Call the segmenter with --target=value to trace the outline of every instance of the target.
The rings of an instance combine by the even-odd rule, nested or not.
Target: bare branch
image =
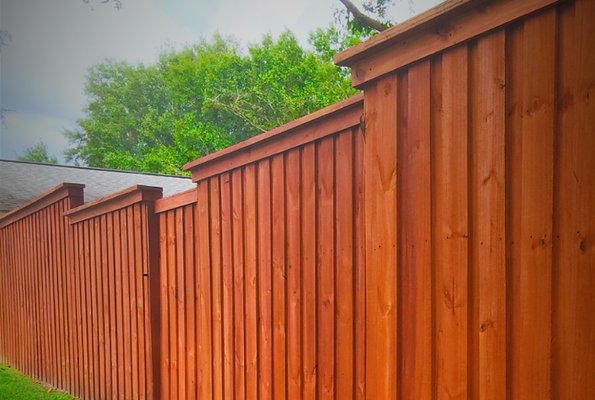
[[[380,32],[386,30],[389,26],[375,19],[370,17],[359,10],[356,5],[349,0],[339,0],[347,9],[353,16],[355,20],[356,20],[362,24]]]

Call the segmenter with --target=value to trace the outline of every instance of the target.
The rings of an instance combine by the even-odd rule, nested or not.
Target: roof
[[[90,201],[113,194],[135,185],[155,186],[163,188],[163,196],[168,196],[194,188],[195,185],[190,178],[176,176],[113,170],[87,167],[79,167],[9,160],[0,160],[0,213],[6,212],[65,182],[85,184],[84,196],[86,201]]]

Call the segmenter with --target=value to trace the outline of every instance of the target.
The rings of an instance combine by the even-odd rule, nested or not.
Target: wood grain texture
[[[436,394],[438,399],[467,399],[467,342],[468,338],[467,325],[468,301],[468,245],[469,231],[468,218],[468,174],[467,75],[467,46],[459,46],[442,55],[441,85],[441,108],[438,113],[433,152],[434,161],[433,212],[433,232],[432,241],[434,248],[436,327]]]
[[[397,392],[397,280],[397,205],[396,201],[397,173],[397,137],[396,133],[397,79],[393,74],[378,81],[365,92],[365,102],[364,191],[365,233],[366,280],[366,394],[368,398],[396,398]]]
[[[400,346],[402,353],[400,360],[401,385],[400,394],[402,398],[430,399],[432,394],[432,367],[433,363],[432,342],[432,301],[431,226],[431,193],[430,148],[430,62],[423,62],[408,69],[400,79],[399,128],[398,158],[400,162],[399,175],[400,187],[398,196],[399,210],[399,235],[401,239],[399,247],[399,265],[401,265],[401,288],[400,323],[402,327],[400,341]]]
[[[554,167],[554,219],[553,278],[552,387],[552,397],[560,399],[587,398],[595,392],[595,377],[589,371],[595,370],[595,313],[587,311],[595,309],[595,298],[593,289],[595,285],[595,251],[592,243],[595,232],[595,220],[592,206],[595,202],[595,167],[593,153],[595,143],[592,128],[595,124],[595,99],[593,91],[595,87],[595,29],[591,21],[595,13],[594,3],[589,1],[578,1],[563,6],[559,15],[559,41],[557,49],[558,70],[557,115]]]
[[[469,331],[472,359],[470,370],[472,374],[470,395],[479,399],[506,399],[506,292],[505,211],[506,207],[505,188],[506,179],[505,174],[505,31],[499,31],[479,39],[470,54],[471,64],[470,79],[472,83],[470,102],[470,137],[471,157],[470,166],[470,229],[472,233],[470,266],[472,279],[471,295],[474,309]]]
[[[551,327],[552,287],[552,242],[554,107],[554,89],[556,12],[551,10],[524,22],[512,39],[510,54],[511,61],[510,68],[513,90],[509,101],[514,105],[514,122],[511,126],[511,163],[510,168],[511,190],[511,245],[511,345],[510,358],[511,378],[510,389],[513,397],[524,398],[551,398]]]

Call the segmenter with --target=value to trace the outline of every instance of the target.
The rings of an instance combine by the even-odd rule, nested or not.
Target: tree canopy
[[[332,64],[324,50],[332,39],[327,32],[320,31],[316,37],[315,52],[301,47],[292,33],[286,32],[277,38],[265,36],[260,43],[251,46],[244,52],[233,40],[215,36],[211,41],[203,41],[179,51],[169,51],[162,54],[154,65],[131,65],[123,62],[109,61],[95,66],[89,71],[85,89],[89,100],[85,108],[86,116],[78,121],[80,129],[66,132],[71,144],[65,154],[67,161],[100,167],[177,174],[186,162],[287,122],[345,98],[354,93],[346,72]]]
[[[57,164],[58,162],[57,158],[53,155],[48,154],[47,145],[41,141],[26,149],[22,156],[17,157],[17,160],[24,161],[39,162],[44,163]]]
[[[356,92],[351,88],[348,72],[334,65],[331,60],[335,53],[358,43],[392,24],[385,14],[395,0],[363,0],[359,8],[351,0],[338,0],[343,6],[335,10],[335,23],[324,29],[318,29],[310,34],[311,51],[301,47],[292,32],[286,32],[277,38],[267,36],[246,50],[241,49],[234,40],[217,36],[180,50],[164,52],[155,64],[147,65],[108,61],[93,67],[88,74],[85,90],[87,95],[86,116],[78,121],[80,129],[65,132],[70,144],[65,154],[66,160],[78,164],[109,168],[178,174],[186,162],[285,123],[343,99]],[[124,3],[120,0],[82,0],[88,3],[110,3],[119,9]]]

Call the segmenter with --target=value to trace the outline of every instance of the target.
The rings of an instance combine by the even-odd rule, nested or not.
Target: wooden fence
[[[353,83],[365,93],[187,165],[198,188],[163,200],[156,188],[138,187],[83,206],[81,185],[64,185],[0,219],[0,358],[41,380],[86,398],[237,399],[327,398],[410,399],[588,399],[595,390],[595,212],[595,2],[588,0],[453,0],[337,55],[335,62],[352,67]]]
[[[73,389],[73,374],[77,368],[77,350],[71,345],[76,325],[74,315],[69,312],[72,305],[69,294],[75,284],[71,264],[66,262],[72,253],[72,230],[63,216],[64,212],[81,204],[83,200],[82,185],[63,184],[21,207],[16,211],[3,215],[0,224],[0,358],[39,380],[67,389]]]
[[[328,398],[337,395],[350,397],[363,390],[363,353],[363,304],[362,201],[362,133],[359,128],[363,98],[356,97],[208,158],[189,164],[198,187],[194,199],[184,194],[186,201],[163,199],[156,205],[160,208],[162,271],[161,283],[163,327],[161,332],[162,354],[162,398],[281,398],[285,397]]]
[[[366,144],[364,148],[364,173],[366,229],[366,393],[369,398],[436,399],[588,399],[595,393],[595,255],[595,220],[595,1],[502,0],[483,2],[450,2],[437,11],[338,55],[335,61],[352,67],[353,82],[364,90]]]

